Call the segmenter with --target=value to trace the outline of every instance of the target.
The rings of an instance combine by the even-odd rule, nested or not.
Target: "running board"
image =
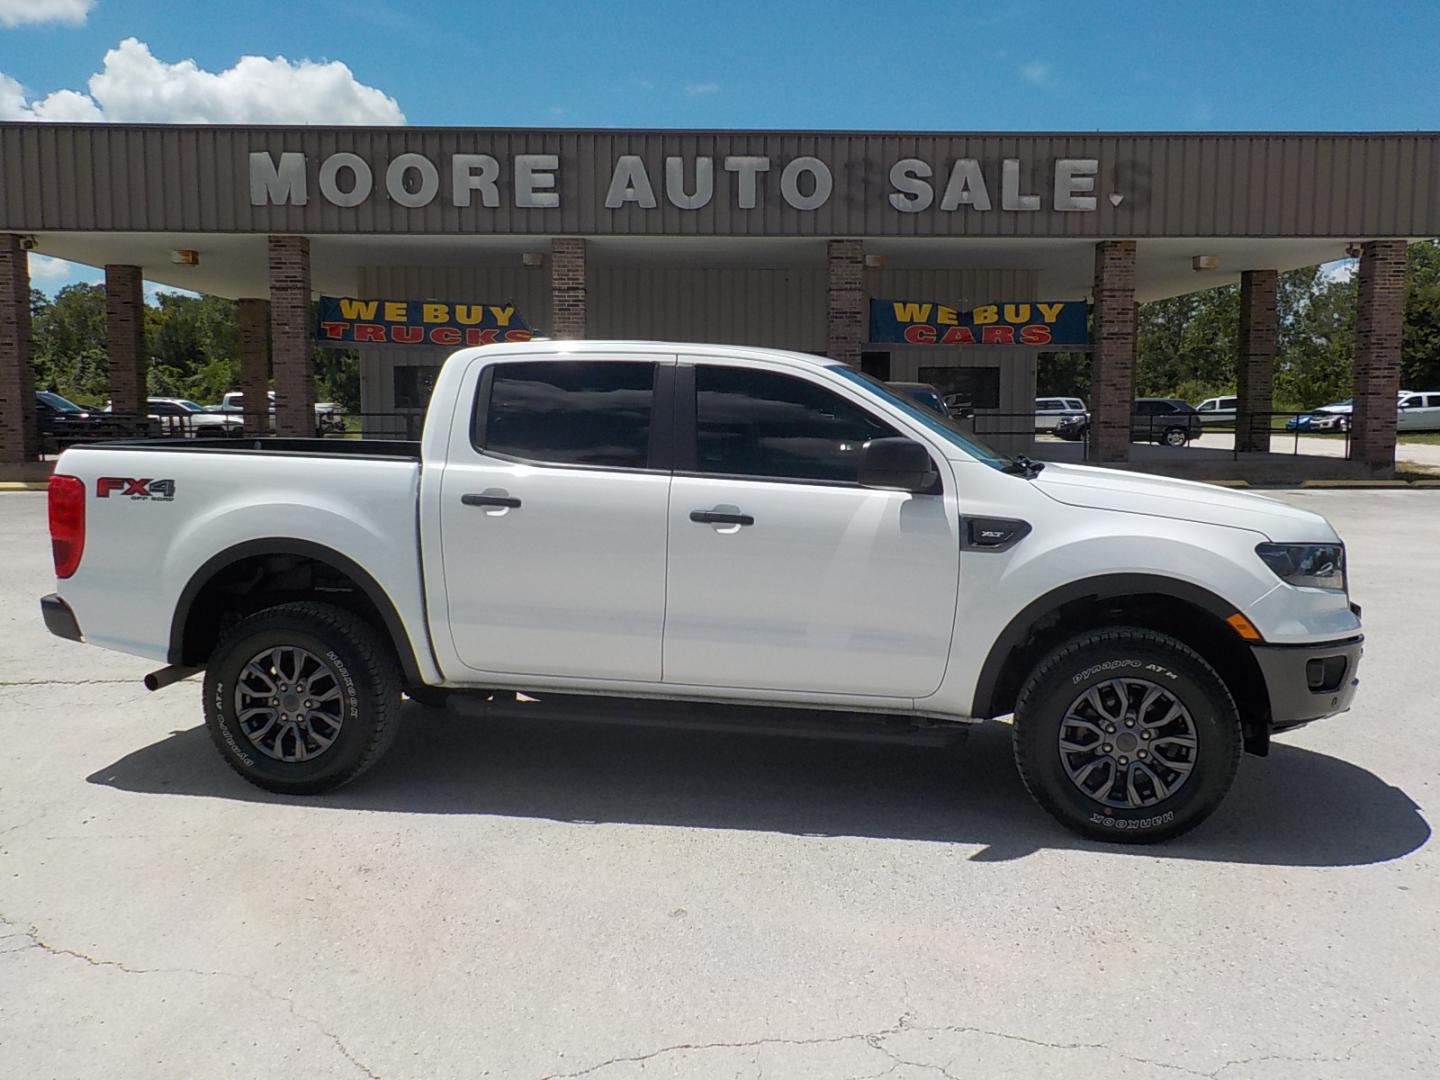
[[[729,703],[694,702],[548,693],[542,698],[500,690],[492,694],[455,691],[445,700],[447,712],[477,718],[603,723],[627,726],[775,735],[784,737],[849,740],[935,746],[952,746],[965,738],[973,724],[897,714],[874,714]]]

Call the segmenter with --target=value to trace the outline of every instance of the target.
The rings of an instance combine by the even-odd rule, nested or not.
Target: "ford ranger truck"
[[[601,713],[647,708],[674,723],[763,705],[765,714],[932,731],[1013,715],[1014,759],[1032,796],[1063,824],[1088,837],[1143,842],[1176,836],[1209,816],[1230,786],[1243,751],[1264,754],[1272,734],[1349,708],[1362,647],[1360,611],[1348,598],[1344,545],[1324,517],[1269,499],[1196,483],[1000,454],[952,422],[837,361],[766,349],[664,343],[543,341],[458,350],[437,379],[420,442],[265,438],[122,441],[71,448],[60,457],[48,494],[57,591],[40,602],[53,633],[166,664],[146,679],[152,689],[203,669],[204,719],[222,757],[247,780],[273,792],[320,794],[356,778],[385,754],[405,695],[465,712],[488,697],[588,695]]]

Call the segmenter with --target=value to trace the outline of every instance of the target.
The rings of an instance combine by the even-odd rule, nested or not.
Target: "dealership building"
[[[526,337],[652,339],[764,345],[827,355],[894,381],[921,380],[974,402],[978,422],[1031,411],[1038,367],[1056,350],[1089,350],[1092,360],[1092,461],[1130,461],[1137,303],[1240,282],[1237,449],[1269,450],[1278,271],[1359,256],[1351,465],[1365,475],[1392,471],[1407,241],[1440,234],[1440,133],[1048,134],[81,125],[0,123],[0,464],[34,461],[39,451],[30,364],[27,250],[105,268],[110,394],[117,413],[143,413],[147,359],[143,345],[143,280],[238,300],[241,388],[255,407],[274,386],[277,431],[301,435],[313,429],[313,343],[354,346],[361,356],[363,413],[421,417],[435,368],[455,346]],[[1023,450],[1028,432],[995,439]]]

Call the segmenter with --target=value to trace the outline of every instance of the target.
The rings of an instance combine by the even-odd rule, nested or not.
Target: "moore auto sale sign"
[[[252,207],[304,207],[319,203],[345,209],[383,202],[414,210],[437,205],[477,211],[504,207],[519,210],[563,209],[569,172],[582,181],[578,196],[608,210],[668,208],[680,212],[696,212],[718,204],[735,211],[763,210],[768,201],[808,214],[857,195],[845,185],[874,190],[879,205],[896,215],[912,215],[935,209],[945,213],[1093,213],[1099,204],[1100,158],[1059,156],[1037,161],[1018,156],[933,158],[901,155],[878,163],[885,177],[879,186],[866,181],[876,162],[833,161],[815,153],[792,154],[618,153],[577,161],[555,152],[500,153],[403,151],[378,157],[344,149],[315,155],[304,151],[259,149],[248,154],[248,191]],[[1104,197],[1117,208],[1125,195],[1111,190]]]

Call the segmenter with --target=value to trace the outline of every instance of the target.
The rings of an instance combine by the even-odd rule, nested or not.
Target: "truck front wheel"
[[[354,614],[334,605],[301,601],[268,608],[239,621],[221,639],[212,656],[204,679],[204,705],[207,727],[223,758],[245,779],[266,790],[290,794],[314,794],[331,790],[359,776],[385,753],[397,732],[401,689],[399,671],[387,645],[371,626]]]
[[[1057,648],[1042,661],[1019,692],[1014,722],[1014,752],[1020,775],[1033,798],[1063,824],[1088,838],[1131,843],[1155,842],[1176,836],[1199,824],[1216,808],[1232,783],[1242,751],[1242,730],[1235,703],[1223,680],[1201,656],[1177,639],[1141,628],[1113,628],[1084,634]]]

